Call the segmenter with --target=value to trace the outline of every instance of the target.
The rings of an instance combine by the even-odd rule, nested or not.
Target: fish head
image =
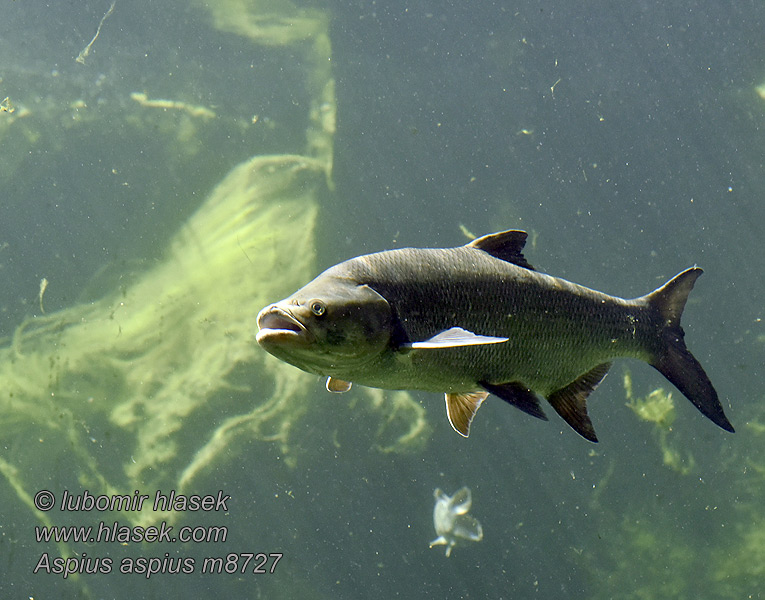
[[[381,354],[389,346],[392,327],[392,311],[387,301],[373,289],[350,278],[324,273],[286,299],[264,308],[257,317],[258,331],[255,339],[261,347],[274,356],[305,371],[321,375],[348,377],[354,369]]]

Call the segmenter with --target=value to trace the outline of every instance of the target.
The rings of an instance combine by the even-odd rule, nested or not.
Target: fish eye
[[[318,300],[312,300],[310,303],[310,309],[313,314],[318,317],[323,315],[326,310],[326,306],[322,301]]]

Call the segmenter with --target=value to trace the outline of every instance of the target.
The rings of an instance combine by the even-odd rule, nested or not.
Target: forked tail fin
[[[726,431],[734,432],[734,428],[725,415],[717,394],[711,382],[700,364],[687,348],[684,341],[684,333],[680,325],[680,319],[689,294],[696,280],[703,272],[701,268],[693,267],[682,272],[661,287],[644,297],[645,301],[659,313],[664,324],[661,334],[663,343],[661,351],[648,362],[660,372],[674,385],[697,407],[700,412]]]

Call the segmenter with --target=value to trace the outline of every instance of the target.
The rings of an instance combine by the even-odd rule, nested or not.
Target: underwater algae
[[[58,88],[29,87],[13,94],[0,114],[0,139],[15,150],[0,166],[0,180],[15,185],[14,207],[30,205],[36,191],[28,174],[36,168],[62,172],[73,186],[64,199],[84,214],[123,201],[136,219],[146,198],[170,216],[155,219],[161,249],[137,271],[107,264],[109,280],[96,274],[85,301],[61,309],[59,286],[66,273],[25,263],[21,281],[51,281],[26,308],[38,315],[26,318],[8,338],[0,339],[0,500],[4,507],[1,541],[5,584],[24,585],[25,598],[42,594],[32,586],[57,579],[29,575],[42,552],[63,557],[144,557],[163,553],[196,555],[250,549],[310,546],[315,526],[282,506],[294,501],[288,486],[334,449],[368,449],[382,456],[417,451],[427,442],[425,409],[407,393],[360,389],[345,400],[327,394],[317,379],[272,359],[254,343],[257,309],[301,285],[316,274],[315,228],[323,203],[331,201],[335,100],[327,17],[276,1],[262,18],[257,13],[265,3],[227,2],[196,3],[213,13],[224,6],[233,12],[211,22],[228,44],[233,36],[247,37],[261,66],[252,78],[239,77],[247,93],[243,101],[219,102],[216,98],[235,94],[215,88],[199,97],[182,75],[197,71],[180,66],[174,85],[165,87],[165,70],[157,63],[136,79],[117,56],[98,90],[88,88],[88,69],[99,68],[100,46],[73,77],[57,76]],[[31,526],[94,526],[101,520],[132,526],[226,524],[233,538],[225,547],[142,544],[34,543]],[[139,494],[206,494],[222,489],[238,503],[231,513],[199,514],[158,510],[87,511],[37,510],[33,499],[39,490],[50,490],[59,501],[64,493],[130,497]],[[144,581],[140,577],[124,580],[110,576],[72,574],[69,578],[68,597],[134,597]],[[283,577],[257,581],[257,588],[274,591],[269,597],[321,596],[315,581],[292,569],[287,586]],[[89,153],[101,160],[105,148],[111,153],[107,163],[119,189],[113,190],[100,179],[83,180],[76,166]],[[186,596],[197,580],[176,578],[171,589],[163,580],[162,597]],[[241,578],[215,580],[219,594],[241,589]],[[209,190],[231,164],[237,164],[200,205],[196,190]],[[264,37],[238,27],[252,22],[272,33]],[[44,166],[23,158],[45,154]],[[295,99],[288,110],[278,110],[286,97]],[[115,123],[121,128],[120,143],[114,144]],[[136,242],[137,254],[154,243]],[[249,75],[247,63],[238,74]],[[293,62],[282,71],[284,58]]]
[[[712,558],[710,569],[717,598],[757,598],[762,596],[762,591],[765,587],[765,513],[763,500],[765,494],[765,411],[761,402],[752,410],[751,419],[745,424],[746,444],[726,459],[738,475],[734,483],[736,492],[735,497],[736,520],[721,546]]]
[[[245,37],[256,46],[299,46],[288,56],[300,59],[308,102],[303,134],[289,137],[302,143],[281,153],[258,155],[233,168],[170,240],[163,256],[144,270],[92,295],[97,299],[65,308],[26,319],[0,349],[0,440],[6,449],[0,462],[0,473],[9,485],[0,492],[47,526],[67,517],[33,510],[32,495],[43,487],[110,495],[173,489],[188,494],[211,482],[218,468],[246,444],[263,443],[275,448],[283,468],[295,467],[297,442],[288,435],[296,422],[312,408],[307,394],[315,379],[273,359],[254,344],[257,309],[315,276],[314,230],[321,203],[331,195],[332,146],[335,129],[335,103],[327,19],[320,11],[299,9],[289,3],[247,3],[227,0],[202,4],[213,15],[213,28]],[[408,393],[361,390],[347,406],[334,400],[333,407],[363,415],[371,427],[366,443],[380,453],[408,452],[423,446],[426,428],[425,411]],[[200,147],[187,138],[203,140],[206,112],[191,131],[184,125],[202,109],[176,100],[156,107],[150,92],[131,96],[123,116],[127,125],[168,142],[167,161],[199,162]],[[47,138],[25,135],[66,118],[60,111],[19,111],[0,133],[13,133],[28,145],[44,143]],[[183,516],[148,509],[116,515],[120,520],[143,526]],[[64,107],[84,116],[69,121],[71,129],[116,115],[91,111],[80,101]],[[332,419],[320,424],[337,443],[347,443],[341,415],[334,433]],[[8,178],[21,172],[9,168]]]
[[[255,157],[233,169],[171,242],[166,257],[132,284],[113,291],[98,301],[74,306],[52,314],[27,319],[17,330],[10,346],[0,349],[0,425],[4,441],[22,434],[40,441],[31,454],[15,456],[17,461],[39,461],[41,454],[68,456],[82,486],[92,486],[92,492],[113,493],[120,489],[174,483],[181,489],[235,437],[245,432],[257,438],[285,442],[290,423],[301,414],[300,374],[265,359],[252,342],[253,309],[278,289],[287,289],[306,278],[313,271],[313,227],[317,212],[316,189],[324,184],[324,165],[300,156]],[[240,363],[259,368],[274,378],[265,396],[226,379]],[[208,440],[194,451],[183,438],[199,410],[211,417],[213,429],[201,435]],[[124,479],[113,475],[115,461],[123,467]],[[177,482],[166,481],[175,472],[181,473]],[[244,405],[229,406],[234,398]],[[121,451],[104,450],[117,445]]]
[[[669,468],[683,475],[691,474],[696,464],[692,454],[688,453],[683,457],[680,451],[674,447],[670,439],[673,424],[676,416],[674,403],[671,392],[667,392],[662,388],[658,388],[641,398],[634,397],[632,393],[632,381],[630,372],[626,370],[623,381],[627,401],[627,405],[640,420],[654,425],[654,434],[658,442],[662,455],[664,465]]]
[[[234,168],[172,240],[165,258],[129,285],[112,291],[101,299],[29,319],[19,326],[9,346],[0,349],[0,438],[11,450],[0,469],[25,506],[41,481],[50,482],[51,456],[59,466],[50,485],[69,489],[86,488],[93,494],[129,494],[136,488],[145,493],[172,488],[183,494],[194,487],[197,476],[235,455],[236,443],[257,440],[276,444],[290,466],[290,428],[308,409],[307,386],[314,378],[273,359],[253,342],[254,317],[257,307],[308,279],[315,269],[313,230],[318,211],[317,192],[326,186],[324,164],[302,156],[265,156],[252,159]],[[379,393],[363,394],[356,401],[377,417],[380,426],[370,442],[383,452],[397,452],[419,447],[425,427],[424,410],[404,392],[383,396]],[[177,516],[148,510],[123,516],[143,525]]]
[[[685,459],[673,445],[674,406],[670,393],[659,388],[642,397],[633,396],[631,375],[627,371],[624,380],[627,404],[641,421],[652,424],[665,467],[664,484],[652,486],[653,491],[641,497],[615,484],[614,462],[598,486],[600,493],[593,496],[590,509],[600,516],[597,538],[575,557],[590,575],[590,597],[630,599],[671,598],[681,599],[708,598],[732,599],[761,597],[765,582],[765,515],[762,508],[765,491],[765,469],[763,408],[755,408],[735,444],[726,445],[717,458],[719,472],[709,472],[695,462],[690,452]],[[610,494],[619,500],[602,502],[601,494]],[[667,486],[675,490],[672,494],[662,491]]]

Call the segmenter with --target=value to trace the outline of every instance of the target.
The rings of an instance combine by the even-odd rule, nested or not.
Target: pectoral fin
[[[447,393],[445,396],[447,415],[450,423],[455,431],[464,437],[468,437],[470,425],[479,407],[489,394],[485,391],[475,391],[477,392],[457,393]]]
[[[343,393],[348,391],[351,389],[352,383],[332,377],[328,377],[326,383],[326,388],[329,392],[338,393]]]
[[[432,349],[479,345],[505,342],[510,338],[479,335],[459,327],[453,327],[435,335],[427,340],[420,342],[415,342],[404,345],[413,349]]]
[[[610,368],[612,363],[603,363],[582,375],[565,387],[553,392],[547,399],[560,416],[578,433],[587,440],[594,442],[598,441],[592,424],[586,409],[586,399],[602,380]]]

